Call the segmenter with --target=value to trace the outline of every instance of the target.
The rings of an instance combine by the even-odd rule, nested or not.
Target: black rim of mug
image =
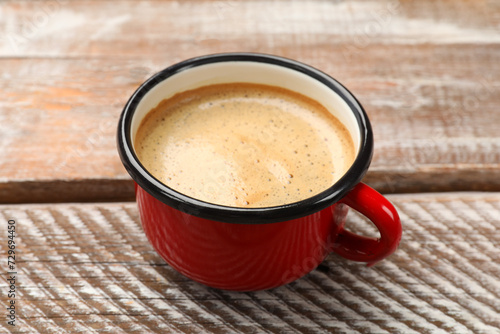
[[[346,195],[364,176],[370,164],[373,151],[373,135],[370,123],[365,111],[359,102],[342,84],[323,72],[303,63],[278,56],[258,53],[224,53],[202,56],[189,59],[171,66],[159,72],[143,83],[130,98],[123,109],[118,126],[117,141],[118,151],[123,164],[134,181],[142,188],[155,198],[168,205],[183,212],[206,219],[229,223],[250,224],[258,224],[280,222],[307,216],[330,206]],[[135,111],[140,101],[152,88],[172,75],[191,68],[213,63],[230,61],[266,63],[285,67],[305,74],[324,84],[331,89],[346,102],[357,120],[360,136],[360,148],[353,164],[340,180],[323,192],[301,201],[273,207],[255,208],[245,208],[224,206],[206,202],[187,196],[168,187],[155,178],[142,166],[133,150],[130,135],[130,129]]]

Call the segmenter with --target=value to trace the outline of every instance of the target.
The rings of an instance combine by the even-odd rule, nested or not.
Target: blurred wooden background
[[[118,158],[115,145],[115,129],[121,109],[138,85],[152,74],[176,62],[199,55],[230,51],[264,52],[292,58],[313,65],[336,78],[355,94],[368,112],[374,128],[376,147],[374,160],[366,181],[383,192],[474,190],[499,190],[500,134],[498,130],[500,93],[500,27],[500,3],[495,1],[141,1],[5,1],[0,4],[0,91],[2,95],[0,102],[0,203],[65,201],[128,200],[133,198],[131,182]]]

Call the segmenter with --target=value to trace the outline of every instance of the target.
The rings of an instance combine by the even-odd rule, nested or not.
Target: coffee
[[[145,117],[138,129],[134,145],[137,156],[146,169],[161,182],[181,193],[211,203],[236,207],[268,207],[291,203],[308,198],[325,190],[341,178],[353,162],[355,154],[352,138],[344,125],[319,103],[303,95],[278,87],[246,83],[232,83],[211,85],[183,92],[164,100]]]

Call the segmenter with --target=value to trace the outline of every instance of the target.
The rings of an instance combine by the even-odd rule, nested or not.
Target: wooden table
[[[360,1],[152,1],[79,0],[13,1],[0,2],[0,224],[1,228],[0,333],[58,333],[69,332],[104,333],[263,333],[500,333],[500,43],[500,1],[472,1]],[[141,82],[155,72],[181,60],[199,55],[227,51],[269,52],[308,63],[336,77],[357,96],[369,114],[375,133],[375,156],[365,182],[388,195],[401,214],[405,233],[398,252],[371,269],[330,255],[320,267],[298,281],[270,291],[238,293],[210,289],[183,277],[162,261],[143,236],[133,195],[133,184],[118,158],[115,143],[115,126],[124,103]],[[9,222],[16,222],[16,265],[15,298],[9,296],[12,289],[7,259]],[[361,216],[351,213],[348,224],[353,230],[368,234],[374,232]],[[9,304],[15,300],[16,326],[8,325]]]

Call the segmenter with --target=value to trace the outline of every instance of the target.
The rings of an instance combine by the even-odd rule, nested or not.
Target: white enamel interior
[[[151,89],[140,101],[132,120],[131,129],[131,138],[133,144],[140,123],[149,111],[154,108],[163,100],[184,91],[212,84],[239,82],[255,83],[282,87],[305,95],[319,102],[344,124],[350,133],[358,154],[360,143],[360,133],[356,119],[346,102],[332,90],[320,82],[305,74],[283,67],[275,65],[255,62],[241,62],[236,61],[232,62],[215,63],[199,66],[188,69],[169,77]]]

